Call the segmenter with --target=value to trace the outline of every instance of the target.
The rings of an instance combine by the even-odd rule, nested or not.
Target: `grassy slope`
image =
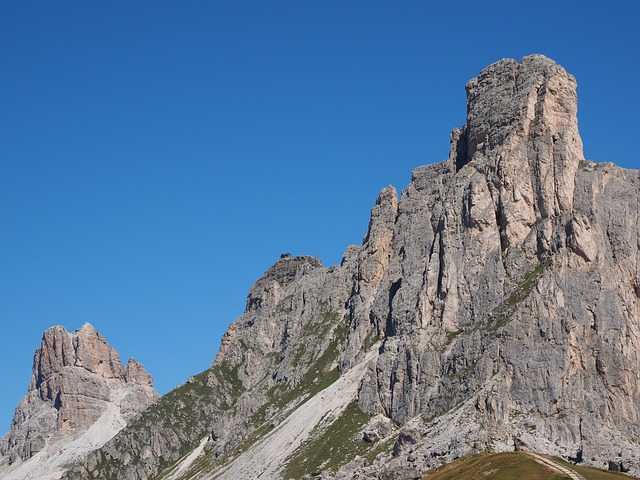
[[[588,480],[613,480],[632,479],[637,477],[632,477],[625,474],[600,470],[588,467],[569,464],[569,463],[559,459],[555,459],[557,462],[574,470],[585,477]]]
[[[312,434],[296,451],[287,461],[287,465],[283,473],[283,479],[301,478],[305,475],[317,475],[323,470],[335,471],[342,465],[349,462],[357,455],[365,455],[374,446],[363,441],[362,434],[358,435],[362,427],[371,418],[367,414],[359,410],[354,400],[347,408],[340,417],[324,429],[319,426]]]
[[[422,480],[475,480],[479,478],[486,480],[564,480],[569,478],[561,474],[554,472],[537,462],[531,457],[524,453],[517,453],[476,454],[464,457],[433,472],[424,476]],[[624,478],[629,479],[633,477],[617,473],[603,471],[587,467],[577,467],[566,463],[565,465],[579,472],[588,480],[620,480]]]

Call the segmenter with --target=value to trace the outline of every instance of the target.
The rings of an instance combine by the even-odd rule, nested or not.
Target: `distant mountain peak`
[[[63,326],[54,326],[44,332],[40,347],[35,351],[32,377],[27,394],[17,407],[10,431],[2,441],[2,455],[7,457],[11,464],[27,461],[35,455],[64,438],[74,439],[86,432],[108,412],[112,412],[112,423],[119,426],[111,435],[124,426],[124,421],[144,409],[159,397],[153,388],[151,376],[145,371],[142,365],[132,360],[124,368],[118,354],[91,324],[85,323],[81,328],[69,334]],[[86,445],[87,449],[93,449],[97,445]]]

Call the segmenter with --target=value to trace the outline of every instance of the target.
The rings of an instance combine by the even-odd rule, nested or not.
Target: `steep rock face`
[[[322,406],[321,397],[357,368],[357,406],[372,417],[350,414],[362,424],[343,441],[371,454],[369,461],[341,455],[342,470],[336,473],[335,460],[319,458],[306,474],[325,469],[324,478],[377,478],[385,470],[394,478],[413,478],[428,468],[474,450],[532,449],[606,468],[610,463],[640,475],[639,316],[640,276],[639,249],[640,175],[636,172],[584,160],[576,116],[576,80],[552,60],[535,54],[518,61],[506,59],[489,66],[467,84],[467,125],[451,134],[451,152],[446,162],[417,168],[399,199],[394,187],[384,188],[376,201],[363,245],[347,248],[340,266],[326,269],[313,257],[282,257],[250,290],[245,313],[229,327],[212,367],[169,394],[102,449],[90,455],[68,478],[210,478],[213,472],[250,471],[242,453],[259,441],[279,438],[268,433],[290,420],[311,397]],[[336,438],[320,429],[302,446],[304,462]],[[294,454],[285,465],[256,466],[250,477],[261,478],[261,469],[298,479]],[[185,459],[195,449],[205,460],[190,471]],[[353,425],[341,417],[327,420],[335,432]]]
[[[474,448],[512,448],[515,444],[606,466],[613,457],[620,457],[637,472],[640,464],[639,395],[638,225],[640,184],[638,173],[585,161],[577,129],[575,79],[546,57],[531,56],[519,63],[506,59],[489,67],[468,84],[468,120],[462,131],[453,131],[450,161],[417,169],[399,204],[387,269],[378,289],[365,302],[373,306],[353,322],[364,325],[369,317],[386,337],[382,354],[362,387],[359,405],[371,414],[382,413],[404,424],[417,418],[436,419],[455,408],[464,413],[454,434],[446,430],[434,438],[434,425],[422,425],[419,430],[431,439],[423,442],[423,465],[433,463],[433,452],[450,458]]]
[[[71,438],[85,432],[114,405],[124,420],[143,410],[159,397],[153,388],[151,377],[135,359],[130,359],[126,367],[122,365],[119,355],[88,322],[80,329],[70,334],[61,326],[52,327],[44,333],[41,345],[35,352],[32,376],[27,395],[19,403],[9,432],[2,442],[2,453],[11,464],[28,460],[49,445],[62,438]]]
[[[384,411],[396,420],[404,421],[422,411],[427,389],[438,386],[443,355],[429,343],[442,348],[451,338],[484,321],[530,273],[549,262],[565,241],[567,225],[571,221],[576,170],[582,157],[582,146],[577,130],[575,80],[556,64],[542,56],[527,57],[519,64],[513,60],[503,60],[489,67],[467,84],[468,100],[467,126],[452,133],[452,151],[448,162],[419,168],[414,171],[412,181],[400,199],[385,276],[379,287],[370,296],[374,298],[371,310],[363,315],[374,319],[378,330],[386,333],[388,346],[411,352],[415,362],[425,364],[405,379],[410,382],[417,380],[415,375],[422,375],[421,388],[380,379],[381,395],[376,410]],[[406,369],[397,362],[395,353],[387,353],[380,362],[392,361],[385,368],[391,377]],[[418,360],[418,350],[430,357]]]

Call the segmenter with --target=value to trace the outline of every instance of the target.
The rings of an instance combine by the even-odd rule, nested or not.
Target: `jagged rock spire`
[[[503,250],[513,255],[513,251],[532,241],[531,235],[534,225],[540,225],[534,242],[539,244],[537,249],[524,248],[539,257],[551,250],[552,227],[548,219],[568,216],[572,213],[576,171],[583,156],[583,148],[577,125],[577,84],[574,77],[553,61],[541,55],[530,55],[518,62],[512,59],[504,59],[489,66],[467,83],[467,122],[461,131],[453,131],[451,160],[458,171],[467,165],[478,170],[486,179],[486,188],[491,197],[499,226]],[[513,260],[520,267],[525,260]]]
[[[32,376],[27,395],[21,401],[16,410],[9,434],[3,440],[2,451],[12,463],[18,459],[27,460],[57,438],[80,433],[87,430],[114,404],[119,415],[127,417],[140,411],[158,398],[152,384],[152,379],[142,365],[131,359],[125,368],[118,354],[91,324],[85,323],[81,328],[69,334],[63,326],[54,326],[44,332],[41,345],[35,352]],[[121,391],[117,396],[114,391]]]

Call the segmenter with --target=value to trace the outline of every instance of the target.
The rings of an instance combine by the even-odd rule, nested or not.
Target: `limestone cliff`
[[[640,277],[639,247],[640,177],[638,172],[584,160],[578,128],[576,80],[546,56],[534,55],[518,61],[506,59],[489,66],[467,84],[467,123],[452,133],[449,160],[418,168],[399,198],[393,186],[383,190],[377,200],[363,245],[348,247],[340,266],[325,268],[315,258],[284,256],[257,281],[248,296],[246,312],[228,328],[212,367],[161,399],[105,446],[75,467],[66,478],[300,478],[307,473],[340,478],[412,478],[427,469],[471,451],[529,449],[595,465],[640,473],[640,319],[639,315]]]
[[[8,478],[45,478],[45,474],[39,470],[37,474],[30,471],[32,464],[45,463],[50,470],[55,466],[43,460],[54,450],[78,440],[101,421],[100,433],[92,437],[84,447],[84,453],[100,446],[125,425],[128,420],[159,398],[152,386],[152,379],[142,365],[131,358],[126,366],[122,365],[119,355],[89,323],[70,334],[61,326],[52,327],[44,333],[41,345],[35,352],[32,377],[27,394],[17,407],[10,431],[2,440],[1,453],[13,471],[33,458],[31,465],[11,474],[7,474]]]
[[[395,218],[386,270],[379,287],[365,297],[352,299],[352,324],[363,330],[372,322],[385,338],[383,350],[362,385],[358,404],[365,412],[384,414],[412,429],[411,441],[397,444],[396,462],[412,459],[417,468],[476,449],[528,448],[598,465],[622,464],[639,474],[640,458],[639,388],[638,229],[640,178],[637,172],[584,160],[576,119],[576,81],[560,67],[545,57],[531,56],[519,63],[506,59],[487,68],[467,85],[468,107],[467,125],[452,134],[452,149],[448,163],[417,168],[395,211],[390,209],[386,218]]]

